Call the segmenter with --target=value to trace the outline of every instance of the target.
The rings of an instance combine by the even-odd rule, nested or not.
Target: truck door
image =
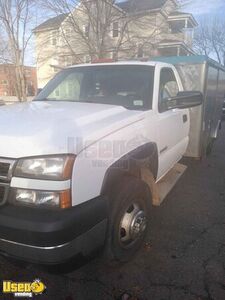
[[[177,109],[167,110],[165,107],[165,102],[169,101],[169,97],[175,97],[179,91],[180,79],[177,80],[176,76],[173,69],[171,68],[164,67],[160,69],[159,91],[158,96],[158,127],[157,125],[158,133],[157,140],[159,155],[159,164],[158,179],[170,170],[181,158],[184,154],[186,150],[189,140],[188,136],[189,132],[189,111],[186,109]]]

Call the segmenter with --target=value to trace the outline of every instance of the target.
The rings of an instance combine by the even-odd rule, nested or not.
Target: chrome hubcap
[[[140,208],[138,204],[134,203],[127,209],[124,215],[121,220],[119,230],[119,238],[120,242],[123,247],[128,247],[141,237],[145,231],[147,226],[147,219],[144,211]]]

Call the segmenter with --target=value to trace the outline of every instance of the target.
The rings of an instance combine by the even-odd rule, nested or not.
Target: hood
[[[78,154],[83,148],[96,141],[126,126],[143,118],[143,112],[126,110],[126,108],[119,106],[107,105],[88,103],[62,102],[51,101],[45,102],[39,101],[35,101],[30,103],[22,103],[6,106],[0,108],[0,157],[16,158],[30,156],[55,154],[66,153],[71,153]]]

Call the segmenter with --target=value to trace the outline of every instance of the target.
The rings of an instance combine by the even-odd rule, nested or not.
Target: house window
[[[6,80],[1,80],[1,85],[8,85],[8,81]]]
[[[111,54],[111,58],[113,61],[117,61],[118,59],[118,53],[116,51],[112,51]]]
[[[64,59],[64,64],[65,66],[69,66],[73,65],[73,57],[71,56],[65,56]]]
[[[25,72],[26,77],[31,77],[31,70],[26,69]]]
[[[84,36],[87,37],[89,36],[89,25],[84,25],[83,28]]]
[[[27,88],[27,96],[34,96],[35,95],[35,91],[33,82],[31,80],[29,83],[28,81]]]
[[[84,62],[86,63],[90,63],[90,56],[89,55],[85,55],[84,58]]]
[[[113,24],[112,33],[113,38],[114,37],[118,37],[119,35],[119,22],[114,22]]]
[[[169,28],[169,33],[173,33],[174,34],[182,32],[181,29],[176,26],[173,25],[175,24],[171,24]]]
[[[70,38],[72,34],[72,29],[71,28],[67,28],[65,31],[65,34],[66,38]]]
[[[59,62],[58,59],[53,57],[51,60],[51,65],[50,65],[52,69],[53,72],[56,73],[60,71],[58,70],[60,70],[58,66],[59,66]]]
[[[53,46],[57,45],[57,31],[52,31],[51,36],[51,43]]]

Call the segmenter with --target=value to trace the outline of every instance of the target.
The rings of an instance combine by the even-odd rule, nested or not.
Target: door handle
[[[183,123],[186,123],[188,119],[187,115],[185,113],[183,116]]]

